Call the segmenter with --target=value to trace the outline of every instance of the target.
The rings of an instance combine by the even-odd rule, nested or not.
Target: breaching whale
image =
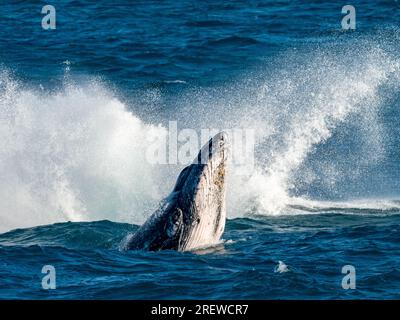
[[[209,246],[218,243],[225,227],[226,213],[225,199],[226,195],[225,181],[228,144],[226,133],[222,132],[213,137],[202,148],[192,164],[183,169],[178,177],[174,188],[170,195],[161,202],[159,207],[135,233],[127,236],[122,243],[122,250],[149,250],[154,251],[168,249],[182,251],[186,251]]]

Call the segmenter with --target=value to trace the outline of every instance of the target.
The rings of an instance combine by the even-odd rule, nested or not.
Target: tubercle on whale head
[[[223,181],[225,177],[225,172],[226,162],[228,158],[228,135],[224,132],[220,132],[208,141],[202,148],[199,152],[197,156],[193,161],[192,164],[183,169],[179,175],[176,182],[174,187],[173,192],[181,191],[183,188],[190,174],[193,169],[197,169],[197,171],[207,168],[213,171],[218,170],[217,175],[219,181]],[[214,175],[214,171],[210,173]]]
[[[226,132],[222,131],[213,137],[203,146],[199,152],[198,156],[194,159],[193,164],[205,164],[216,163],[213,165],[218,166],[222,162],[226,162],[228,155],[227,149],[228,147],[228,136]]]

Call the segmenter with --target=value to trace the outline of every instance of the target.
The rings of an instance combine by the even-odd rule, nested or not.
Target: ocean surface
[[[56,30],[43,30],[41,9],[48,1],[0,1],[0,299],[391,299],[400,297],[400,5],[396,0],[350,1],[356,10],[356,30],[342,30],[342,4],[329,1],[194,1],[93,1],[60,0],[56,2]],[[176,177],[185,164],[155,164],[147,161],[148,136],[165,133],[175,120],[179,129],[251,129],[255,132],[254,163],[248,166],[228,165],[227,226],[220,244],[193,252],[119,251],[121,240],[141,225],[173,187]],[[43,266],[54,266],[56,273],[56,289],[46,290],[42,287]],[[345,265],[354,267],[356,288],[345,290],[342,285]]]

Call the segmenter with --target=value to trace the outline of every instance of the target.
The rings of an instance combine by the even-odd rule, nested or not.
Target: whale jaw
[[[181,251],[186,251],[213,245],[219,242],[224,230],[226,218],[226,207],[225,203],[226,193],[225,184],[227,153],[227,133],[221,132],[211,139],[205,144],[192,164],[182,170],[170,195],[162,201],[157,211],[153,213],[145,223],[133,234],[124,239],[121,248],[127,250],[144,249],[153,251],[169,249]]]
[[[181,190],[177,205],[181,208],[187,208],[183,212],[183,222],[185,230],[181,245],[181,250],[191,250],[211,245],[218,243],[224,231],[226,218],[226,208],[225,204],[226,194],[225,182],[227,154],[227,135],[224,133],[220,133],[215,136],[203,147],[194,163],[188,167],[188,171],[186,180]]]

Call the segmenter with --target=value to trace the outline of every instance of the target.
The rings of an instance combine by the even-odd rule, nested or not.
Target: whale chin
[[[135,233],[127,236],[123,241],[121,247],[125,250],[163,250],[168,249],[182,251],[192,250],[213,245],[219,242],[224,231],[226,218],[226,193],[225,182],[228,151],[228,138],[226,133],[221,132],[208,141],[202,148],[192,164],[182,170],[170,195],[161,202],[159,207]]]

